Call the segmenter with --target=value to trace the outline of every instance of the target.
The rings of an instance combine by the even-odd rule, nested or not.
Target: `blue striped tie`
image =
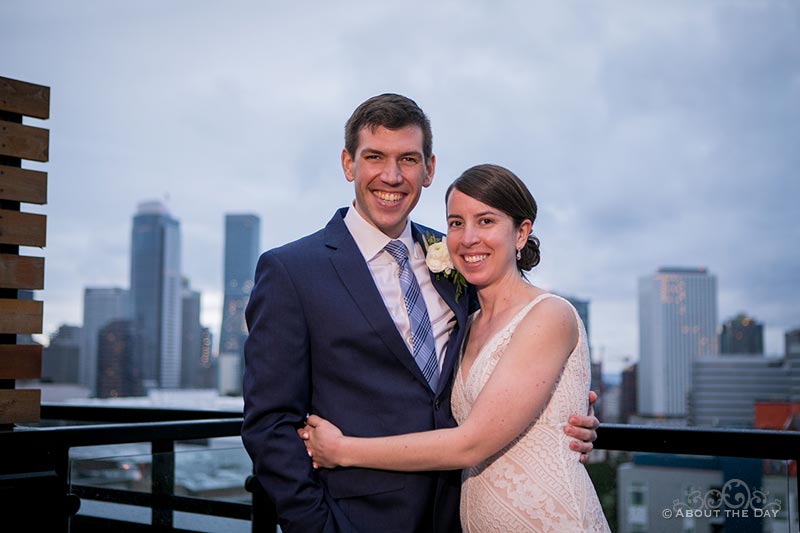
[[[428,313],[418,282],[411,269],[406,246],[400,240],[392,240],[384,248],[395,260],[400,267],[399,278],[405,305],[410,321],[414,359],[422,371],[432,390],[436,391],[439,378],[438,361],[432,327]]]

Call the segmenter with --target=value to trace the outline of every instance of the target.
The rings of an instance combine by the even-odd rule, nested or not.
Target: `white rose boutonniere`
[[[426,256],[426,264],[431,271],[437,274],[443,272],[445,276],[450,275],[451,271],[455,269],[451,259],[447,248],[444,242],[440,241],[432,243],[428,246]]]
[[[442,240],[437,239],[434,235],[425,234],[426,250],[426,264],[431,272],[435,273],[438,280],[441,275],[451,280],[456,287],[455,299],[458,300],[467,286],[466,278],[455,269],[446,245]]]

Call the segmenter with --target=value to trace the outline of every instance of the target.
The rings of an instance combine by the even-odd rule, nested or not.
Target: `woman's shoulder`
[[[572,338],[578,334],[577,314],[571,303],[562,297],[548,292],[541,291],[527,306],[527,311],[520,321],[519,327],[524,331],[537,335]]]

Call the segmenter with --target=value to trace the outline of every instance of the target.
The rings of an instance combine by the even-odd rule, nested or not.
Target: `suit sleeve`
[[[296,433],[309,409],[311,392],[309,340],[306,320],[296,288],[287,269],[274,252],[266,252],[260,259],[256,270],[255,283],[246,311],[249,334],[244,347],[245,363],[243,387],[244,405],[243,442],[254,463],[255,473],[270,499],[275,503],[281,527],[285,533],[354,531],[352,527],[318,482],[305,448]]]

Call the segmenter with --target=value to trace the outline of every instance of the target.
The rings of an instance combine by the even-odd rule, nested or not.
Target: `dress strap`
[[[514,330],[522,320],[530,311],[534,307],[540,302],[550,297],[561,298],[551,293],[542,293],[526,305],[514,316],[505,329],[509,329]]]

